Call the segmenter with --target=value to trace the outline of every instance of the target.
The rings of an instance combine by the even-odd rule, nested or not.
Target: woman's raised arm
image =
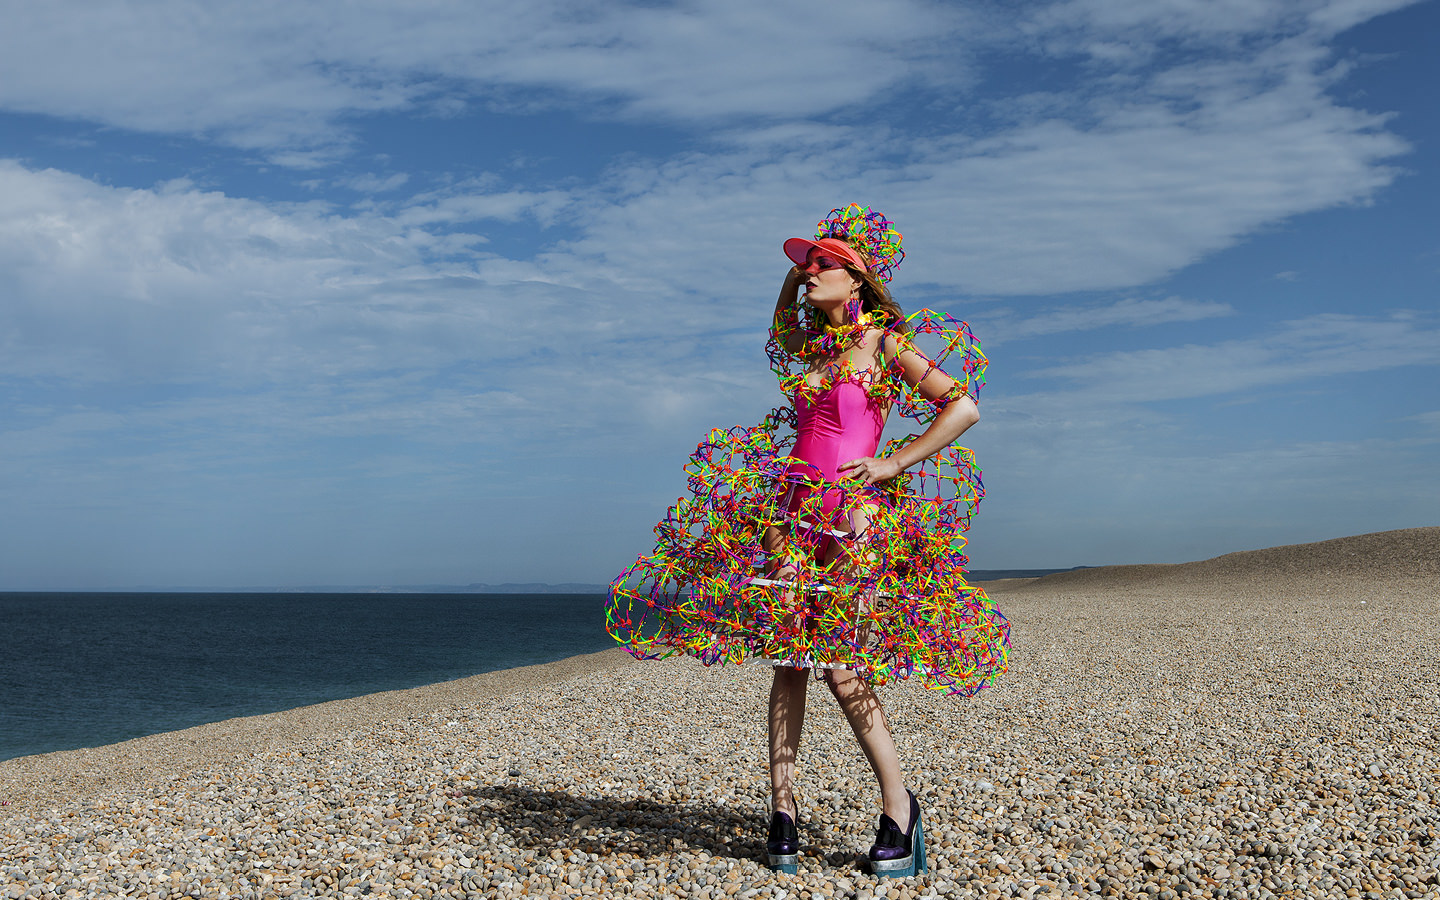
[[[799,266],[794,266],[788,272],[779,294],[771,326],[771,336],[792,356],[798,355],[804,346],[806,335],[800,322],[798,304],[798,292],[801,283],[806,276]]]

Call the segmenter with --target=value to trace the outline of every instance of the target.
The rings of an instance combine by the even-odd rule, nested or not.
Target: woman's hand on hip
[[[864,457],[847,462],[839,466],[838,470],[844,478],[860,480],[867,484],[888,481],[903,472],[903,467],[890,458]]]

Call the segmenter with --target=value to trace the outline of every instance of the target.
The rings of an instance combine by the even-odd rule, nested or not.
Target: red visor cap
[[[868,271],[868,266],[858,252],[845,241],[835,238],[825,238],[813,240],[798,237],[789,239],[784,244],[784,252],[796,265],[804,266],[812,248],[846,261],[860,269]]]

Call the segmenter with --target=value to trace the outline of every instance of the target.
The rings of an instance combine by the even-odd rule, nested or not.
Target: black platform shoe
[[[901,831],[895,821],[885,814],[880,815],[875,844],[869,849],[868,858],[870,872],[881,877],[907,877],[928,871],[919,803],[907,789],[911,809],[909,831]]]
[[[788,874],[798,874],[798,833],[795,823],[788,814],[776,811],[772,816],[769,827],[766,846],[766,864],[770,869]]]

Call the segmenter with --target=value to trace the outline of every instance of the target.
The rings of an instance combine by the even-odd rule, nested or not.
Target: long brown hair
[[[904,334],[911,330],[901,307],[893,298],[886,284],[870,271],[857,268],[847,262],[844,267],[859,283],[859,295],[862,313],[872,313],[877,325]],[[807,329],[813,332],[822,332],[825,325],[830,324],[825,312],[810,306],[807,310]]]

